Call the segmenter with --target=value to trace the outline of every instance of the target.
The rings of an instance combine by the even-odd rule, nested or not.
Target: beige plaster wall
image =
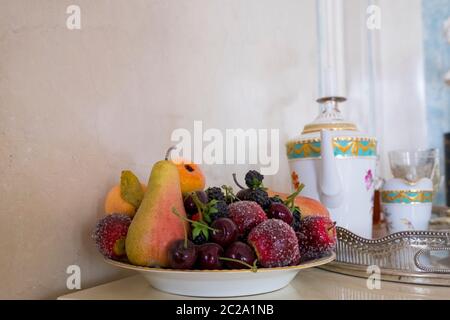
[[[103,263],[89,237],[93,226],[102,213],[103,199],[108,189],[117,182],[121,169],[130,168],[146,181],[152,163],[161,158],[170,141],[171,130],[179,127],[192,128],[194,120],[203,120],[204,128],[281,128],[281,141],[299,132],[300,128],[316,114],[316,82],[315,1],[220,0],[147,0],[116,1],[93,0],[0,0],[0,7],[0,250],[0,298],[53,298],[66,292],[66,266],[75,264],[81,267],[83,289],[124,275]],[[231,183],[231,172],[245,172],[246,167],[229,166],[225,168],[205,167],[210,183]],[[81,7],[81,30],[67,30],[66,25],[66,7],[74,3]],[[283,145],[280,151],[282,165],[278,177],[270,178],[268,184],[278,189],[288,190],[288,174]]]

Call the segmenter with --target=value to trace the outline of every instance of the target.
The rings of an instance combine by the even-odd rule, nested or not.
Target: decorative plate
[[[165,292],[173,294],[200,297],[233,297],[260,294],[278,290],[288,285],[294,278],[300,270],[316,267],[330,262],[335,259],[335,253],[319,259],[308,261],[297,266],[273,268],[260,268],[255,272],[249,269],[223,270],[180,270],[156,268],[134,266],[129,264],[108,259],[105,259],[106,262],[120,268],[137,271],[142,274],[152,287]]]

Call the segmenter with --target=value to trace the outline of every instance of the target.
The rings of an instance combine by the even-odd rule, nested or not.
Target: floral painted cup
[[[385,182],[381,191],[381,197],[382,209],[386,219],[388,229],[390,233],[415,230],[427,230],[432,210],[433,186],[432,181],[427,178],[420,179],[417,183],[412,184],[402,179],[394,178]]]

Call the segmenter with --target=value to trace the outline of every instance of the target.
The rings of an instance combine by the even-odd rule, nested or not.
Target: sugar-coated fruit
[[[294,218],[292,213],[287,206],[282,203],[272,203],[269,207],[267,211],[267,214],[269,218],[279,219],[285,222],[290,225],[292,225]]]
[[[194,266],[197,259],[197,249],[195,245],[190,241],[186,241],[182,239],[176,240],[169,246],[169,267],[175,269],[190,269]]]
[[[175,164],[179,172],[179,181],[182,194],[183,193],[187,193],[195,191],[203,190],[205,186],[205,176],[200,168],[197,164],[180,161]]]
[[[239,231],[235,223],[231,219],[227,218],[217,218],[210,226],[217,231],[210,232],[212,241],[220,245],[225,248],[232,243],[236,241],[239,235]]]
[[[250,201],[239,201],[229,205],[228,208],[229,213],[229,217],[237,226],[241,236],[246,236],[250,230],[264,221],[267,220],[266,214],[262,208],[256,202]]]
[[[201,269],[211,270],[222,269],[223,265],[222,261],[219,259],[223,254],[223,248],[219,245],[215,243],[206,243],[199,246],[198,249],[197,266]]]
[[[117,260],[123,259],[126,255],[125,250],[125,241],[129,226],[131,222],[131,218],[127,215],[115,213],[107,216],[99,220],[93,234],[93,238],[99,250],[105,257]]]
[[[248,243],[252,246],[255,251],[261,266],[269,268],[274,267],[280,267],[296,265],[300,262],[300,254],[298,241],[295,233],[291,226],[279,219],[268,219],[252,229],[248,236]]]
[[[191,193],[189,193],[184,195],[184,205],[186,212],[188,215],[192,215],[198,212],[198,210]],[[206,193],[202,190],[198,191],[195,191],[196,194],[200,202],[204,204],[208,203],[208,197]]]
[[[336,242],[336,232],[335,225],[328,217],[309,216],[304,218],[300,222],[299,230],[296,234],[299,244],[301,259],[303,261],[320,258],[331,251],[334,250]]]
[[[255,251],[248,245],[239,241],[237,241],[228,246],[225,252],[225,257],[228,258],[239,260],[250,265],[253,265],[256,259]],[[227,268],[234,269],[238,269],[249,268],[246,266],[238,262],[234,261],[224,261]]]

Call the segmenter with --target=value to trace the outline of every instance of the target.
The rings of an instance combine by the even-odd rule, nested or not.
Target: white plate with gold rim
[[[335,253],[319,259],[308,261],[299,265],[295,266],[275,268],[259,268],[255,273],[249,269],[225,270],[180,270],[156,268],[142,267],[132,265],[125,263],[107,259],[104,260],[110,264],[120,268],[137,271],[142,274],[152,287],[168,293],[180,295],[202,297],[233,297],[260,294],[278,290],[288,285],[301,270],[319,266],[330,262],[335,259]]]

